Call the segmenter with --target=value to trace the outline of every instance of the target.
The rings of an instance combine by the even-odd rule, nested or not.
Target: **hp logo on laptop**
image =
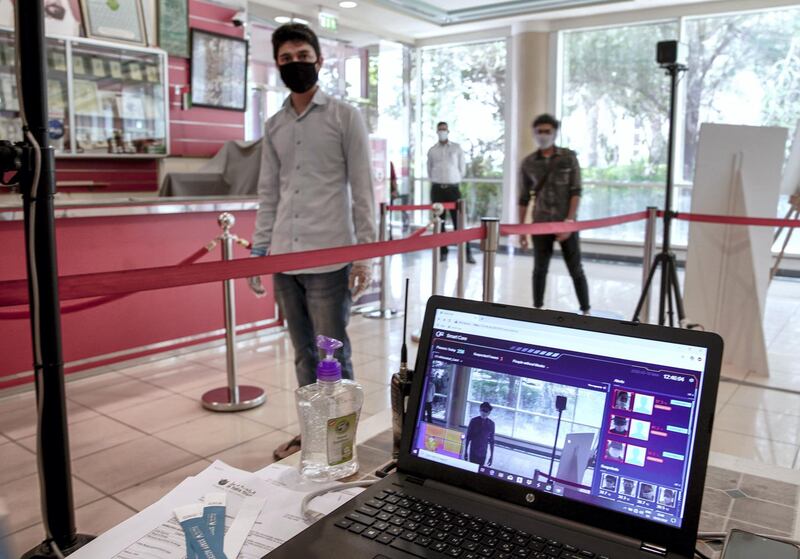
[[[535,500],[535,494],[531,493],[527,493],[525,497],[526,502],[531,503],[533,503]]]

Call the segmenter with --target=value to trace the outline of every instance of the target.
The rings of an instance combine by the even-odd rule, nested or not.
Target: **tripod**
[[[684,321],[685,315],[677,272],[677,263],[675,255],[671,251],[671,223],[676,214],[672,210],[672,197],[674,184],[673,169],[673,156],[675,140],[675,122],[677,99],[677,89],[680,73],[687,70],[687,66],[676,63],[661,65],[670,77],[670,102],[666,189],[663,217],[663,240],[661,252],[655,257],[635,310],[632,321],[638,322],[657,270],[661,269],[659,305],[658,315],[659,325],[665,325],[668,316],[669,326],[674,326],[674,314],[677,309],[679,325]]]

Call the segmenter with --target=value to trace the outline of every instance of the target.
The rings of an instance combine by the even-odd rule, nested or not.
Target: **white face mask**
[[[444,142],[448,140],[448,135],[449,135],[448,131],[445,131],[441,130],[437,132],[438,136],[440,142]]]
[[[534,139],[540,149],[548,149],[554,145],[555,134],[548,134],[534,133]]]

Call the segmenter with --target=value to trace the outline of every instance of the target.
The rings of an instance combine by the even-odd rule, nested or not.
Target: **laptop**
[[[270,559],[297,558],[398,559],[419,558],[504,559],[614,559],[691,558],[694,554],[722,355],[723,341],[716,334],[436,296],[430,299],[426,309],[397,470],[269,554]],[[426,390],[434,390],[432,414],[425,414]]]

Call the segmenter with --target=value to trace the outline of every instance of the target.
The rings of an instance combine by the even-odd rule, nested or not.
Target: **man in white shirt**
[[[282,79],[291,92],[282,108],[266,122],[258,187],[259,203],[251,256],[297,252],[374,242],[376,238],[375,208],[368,135],[364,121],[357,109],[324,93],[317,84],[319,70],[323,61],[317,37],[308,26],[294,23],[280,26],[272,35],[274,56]],[[315,341],[317,334],[339,339],[345,345],[334,353],[342,366],[342,378],[353,379],[350,342],[346,331],[352,300],[369,285],[371,270],[370,261],[356,261],[351,264],[340,264],[276,274],[273,278],[276,300],[286,321],[294,349],[296,375],[300,386],[315,383],[319,356]],[[274,451],[278,460],[300,449],[300,436]],[[259,276],[249,279],[251,289],[260,297],[266,293]]]
[[[449,141],[449,130],[447,122],[438,122],[437,127],[438,143],[431,148],[428,153],[427,164],[428,177],[431,182],[431,202],[455,202],[461,198],[460,183],[466,170],[463,151],[457,143]],[[454,229],[457,229],[457,210],[449,210]],[[467,245],[467,262],[475,263],[468,243]],[[448,252],[447,246],[441,248],[440,259],[446,260]],[[442,222],[442,232],[445,228],[445,219],[443,215]]]

